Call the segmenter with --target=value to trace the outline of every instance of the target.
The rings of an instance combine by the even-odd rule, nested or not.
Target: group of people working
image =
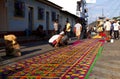
[[[100,36],[105,37],[105,40],[109,42],[111,39],[119,39],[119,34],[120,26],[120,22],[117,20],[111,20],[107,18],[104,22],[102,21],[98,21],[98,25],[96,27],[96,31]]]
[[[55,31],[55,35],[54,35],[48,40],[49,44],[53,46],[53,47],[57,47],[65,45],[69,44],[68,43],[69,38],[70,40],[70,35],[71,27],[70,23],[67,21],[66,20],[66,24],[62,31],[60,33],[60,28],[57,27],[60,26],[57,22],[56,20],[54,24]],[[8,34],[10,35],[5,35],[4,37],[5,43],[6,55],[9,56],[21,56],[20,46],[18,42],[17,41],[17,37],[13,34]],[[74,26],[74,33],[76,34],[78,41],[80,39],[81,29],[82,31],[82,26],[79,22],[79,18],[78,20],[77,18],[76,23]],[[41,28],[39,25],[39,30],[42,29],[44,28]]]
[[[67,45],[68,44],[68,40],[70,40],[70,38],[71,26],[69,22],[70,21],[66,21],[66,24],[62,31],[62,32],[59,33],[60,29],[59,27],[58,29],[59,25],[58,23],[55,19],[54,25],[55,35],[52,36],[49,40],[49,44],[53,46],[53,47],[57,47],[63,45]],[[79,19],[77,19],[76,22],[75,26],[74,24],[74,29],[73,29],[76,36],[79,41],[81,33],[82,28],[82,24],[81,26]]]

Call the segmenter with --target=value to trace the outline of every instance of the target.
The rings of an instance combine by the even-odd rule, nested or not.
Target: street
[[[103,44],[103,50],[98,58],[95,62],[97,63],[93,64],[93,70],[91,67],[90,75],[89,73],[87,77],[83,77],[86,79],[119,79],[120,77],[119,75],[120,71],[120,66],[119,68],[120,62],[119,63],[120,57],[120,53],[119,55],[120,48],[119,50],[120,46],[119,47],[120,43],[120,40],[114,40],[114,43],[112,43],[108,42]],[[76,46],[74,46],[73,44],[77,41],[75,40],[73,40],[69,42],[69,46],[73,45],[71,49],[69,50],[67,49],[69,48],[65,47],[60,48],[61,50],[51,47],[46,41],[38,42],[23,44],[21,45],[21,49],[22,53],[23,53],[21,57],[5,58],[4,61],[2,59],[0,64],[2,68],[6,67],[11,65],[11,66],[17,63],[19,64],[21,60],[22,61],[24,62],[24,60],[28,62],[26,59],[35,58],[36,58],[36,55],[40,56],[38,55],[42,54],[41,55],[46,53],[47,56],[47,52],[54,51],[54,52],[56,51],[60,51],[64,48],[66,48],[63,53],[65,54],[65,51],[69,51],[69,53],[71,52],[76,50]],[[89,53],[93,51],[94,50],[96,50],[92,48],[99,48],[98,47],[94,47],[94,44],[93,42],[92,44],[93,39],[88,39],[80,41],[80,48],[76,51],[81,51],[81,54],[84,48],[84,52],[82,53],[85,53],[85,49],[90,50]],[[87,57],[87,54],[89,57],[89,54],[86,53],[83,57],[73,55],[67,57],[74,57],[74,61],[77,56],[80,57],[80,60],[79,58],[77,59],[76,63],[76,64],[79,62],[77,61],[82,62],[86,63],[85,62],[85,61],[88,62],[88,60],[87,61],[83,58]],[[67,74],[68,70],[72,69],[72,66],[76,67],[75,63],[74,65],[70,66],[66,73]],[[56,62],[56,65],[57,64],[59,64],[65,61],[60,61],[62,62]],[[42,66],[42,64],[42,63],[35,66],[36,69],[39,65]],[[87,66],[80,64],[82,65],[80,66],[78,67],[81,67],[82,66],[83,68]],[[0,51],[1,52],[5,52],[5,50],[3,49],[1,50]],[[5,54],[6,53],[2,53],[1,56],[3,57]],[[80,77],[79,75],[78,79],[82,79],[83,79],[82,75],[81,78]],[[54,64],[55,64],[55,61],[54,61],[52,59],[51,63],[53,63],[54,62]],[[55,59],[54,57],[54,60],[56,60],[58,57],[59,59],[59,56]],[[40,77],[46,77],[42,75],[41,75]],[[97,41],[95,44],[96,45],[98,46],[100,45],[97,45]],[[61,55],[60,58],[64,56],[64,55]],[[63,79],[64,79],[65,75],[64,73]],[[92,57],[95,57],[93,56],[92,55],[91,53],[91,56]],[[48,58],[45,59],[48,61]],[[43,64],[44,67],[46,65],[44,64]],[[78,48],[79,46],[77,46],[77,50]],[[58,67],[61,66],[60,64]],[[86,72],[88,71],[83,70]],[[76,73],[71,72],[74,74]],[[89,44],[90,46],[90,47],[88,46]],[[90,57],[86,58],[88,59]],[[49,61],[51,59],[50,57]],[[45,62],[46,61],[42,62],[45,63]],[[65,76],[69,77],[67,75]],[[27,66],[26,64],[26,66],[25,69]],[[61,71],[64,72],[66,71]],[[81,73],[80,71],[79,74]],[[60,53],[62,54],[62,52]],[[54,55],[56,55],[55,53]],[[88,63],[87,65],[89,65]],[[95,43],[95,40],[94,41]],[[93,44],[93,47],[92,46]],[[96,54],[97,56],[97,53]],[[56,66],[55,67],[56,69]],[[74,50],[73,49],[74,48]]]

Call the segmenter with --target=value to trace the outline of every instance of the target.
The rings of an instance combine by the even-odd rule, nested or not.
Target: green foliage
[[[120,20],[120,16],[116,16],[118,17],[113,17],[113,19],[115,19]]]

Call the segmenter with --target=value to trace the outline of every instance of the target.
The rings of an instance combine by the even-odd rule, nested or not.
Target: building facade
[[[69,17],[69,21],[74,24],[71,25],[74,25],[75,24],[75,20],[77,16],[71,14],[71,13],[62,11],[62,7],[55,4],[47,0],[0,0],[0,20],[1,18],[0,25],[0,34],[7,33],[12,33],[24,35],[24,31],[27,30],[29,30],[31,32],[35,31],[38,27],[39,25],[43,26],[43,29],[46,33],[47,34],[54,29],[53,27],[53,23],[55,19],[58,19],[60,22],[63,28],[63,25],[64,27],[66,21],[63,20],[67,20]],[[65,14],[67,13],[67,15]]]

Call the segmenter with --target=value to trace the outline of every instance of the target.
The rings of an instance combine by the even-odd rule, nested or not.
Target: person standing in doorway
[[[82,25],[80,23],[78,18],[76,21],[76,24],[74,26],[74,31],[77,38],[79,41],[80,37],[82,28]]]
[[[55,34],[59,34],[58,22],[57,18],[56,21],[55,19],[53,26],[54,24],[54,28]]]

